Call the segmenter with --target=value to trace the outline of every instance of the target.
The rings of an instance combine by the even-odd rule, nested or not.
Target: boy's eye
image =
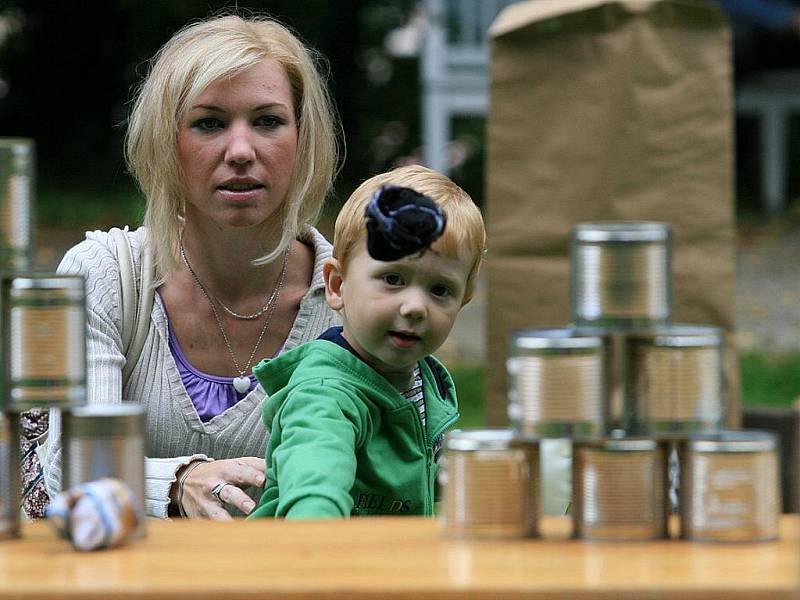
[[[437,284],[431,288],[431,292],[434,296],[439,297],[446,297],[452,295],[452,292],[449,287],[441,284]]]
[[[383,277],[384,282],[391,286],[399,286],[403,284],[403,279],[399,274],[391,273],[389,274],[385,274]]]
[[[223,128],[224,124],[220,119],[213,117],[203,117],[192,122],[191,127],[200,131],[205,132],[214,131]]]

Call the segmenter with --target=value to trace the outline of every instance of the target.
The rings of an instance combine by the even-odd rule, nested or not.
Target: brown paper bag
[[[487,420],[493,424],[506,423],[506,362],[509,333],[520,328],[566,325],[569,321],[569,238],[572,227],[581,221],[646,220],[669,222],[673,230],[673,323],[717,324],[730,332],[734,324],[734,242],[732,82],[729,27],[723,13],[710,2],[683,0],[532,0],[509,6],[491,27],[490,104],[487,128],[487,223],[489,236],[487,318]],[[732,342],[726,352],[726,382],[729,426],[739,423],[738,368]]]

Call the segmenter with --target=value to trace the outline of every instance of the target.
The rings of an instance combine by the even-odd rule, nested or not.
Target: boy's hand
[[[187,517],[202,517],[218,520],[232,520],[230,514],[225,510],[224,505],[236,506],[243,514],[249,514],[255,507],[255,503],[242,489],[250,486],[263,487],[265,480],[266,464],[264,459],[255,457],[244,457],[236,459],[228,459],[202,463],[194,468],[184,482],[182,504]],[[179,477],[188,466],[177,472]],[[216,491],[216,496],[211,492]]]

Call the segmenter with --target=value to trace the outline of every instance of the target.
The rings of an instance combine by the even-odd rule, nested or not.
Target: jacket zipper
[[[460,415],[457,411],[451,418],[442,423],[430,436],[426,436],[427,431],[424,427],[422,429],[426,458],[426,475],[427,487],[425,497],[425,513],[433,515],[433,507],[435,495],[435,468],[433,452],[433,445],[435,440],[454,423],[455,423]],[[418,423],[422,426],[421,419],[418,418]]]

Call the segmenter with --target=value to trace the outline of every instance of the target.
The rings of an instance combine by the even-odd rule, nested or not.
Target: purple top
[[[247,391],[242,394],[238,393],[233,385],[234,378],[213,375],[204,373],[196,369],[189,363],[182,350],[175,334],[169,322],[169,315],[167,315],[168,335],[168,345],[175,362],[183,384],[189,397],[192,402],[201,421],[205,423],[221,414],[247,396],[257,386],[257,379],[252,373],[248,374],[250,385]],[[285,342],[274,355],[279,355],[285,348]]]
[[[207,374],[199,371],[190,364],[183,353],[174,332],[170,325],[169,329],[169,347],[175,361],[184,386],[202,422],[207,422],[234,405],[240,400],[249,394],[258,382],[253,374],[248,375],[251,382],[250,388],[243,394],[239,394],[233,386],[233,378]]]

